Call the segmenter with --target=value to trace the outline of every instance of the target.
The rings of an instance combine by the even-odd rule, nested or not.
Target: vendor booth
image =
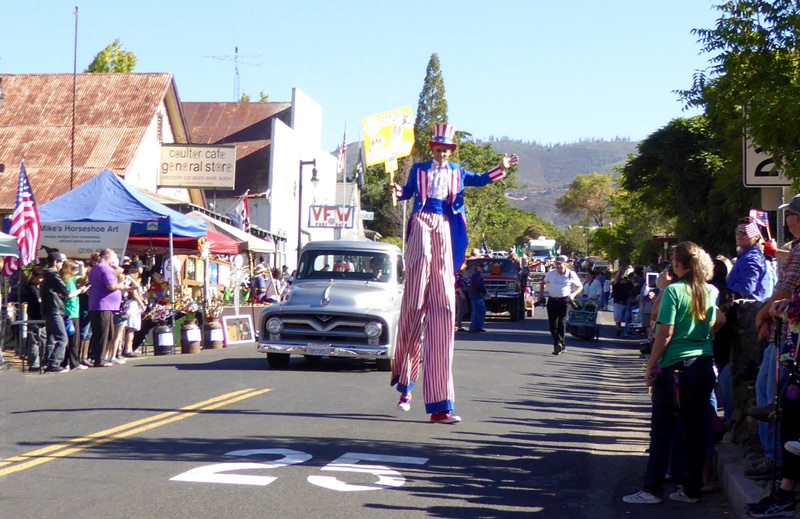
[[[207,240],[207,227],[205,222],[182,214],[159,203],[125,182],[109,170],[104,170],[93,178],[61,196],[39,207],[39,214],[43,229],[47,226],[60,232],[69,232],[75,229],[82,231],[81,239],[84,244],[76,257],[86,257],[109,246],[104,242],[102,233],[93,243],[91,234],[92,230],[107,231],[117,223],[129,225],[129,234],[133,237],[144,237],[148,244],[160,239],[166,256],[165,263],[176,257],[175,248],[176,239],[180,245],[190,244],[195,254],[202,248],[202,242]],[[165,291],[170,308],[176,308],[176,276],[165,275],[169,289]],[[170,310],[163,315],[169,315],[170,323],[175,310]],[[48,245],[43,231],[41,245]],[[84,225],[88,222],[95,222],[93,226]],[[232,251],[232,245],[229,241],[227,247]],[[168,347],[160,350],[168,352]]]

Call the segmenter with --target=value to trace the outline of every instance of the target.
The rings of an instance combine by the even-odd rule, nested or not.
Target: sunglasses
[[[737,235],[747,235],[747,233],[744,229],[738,228],[736,228],[735,233]]]

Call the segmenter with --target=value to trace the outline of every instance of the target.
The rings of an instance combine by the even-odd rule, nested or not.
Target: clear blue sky
[[[137,72],[173,72],[180,97],[185,101],[233,101],[234,62],[213,59],[207,56],[232,56],[237,45],[241,62],[239,66],[240,90],[257,99],[262,89],[272,101],[290,101],[292,87],[299,87],[323,107],[323,147],[333,151],[340,143],[346,121],[349,143],[358,139],[361,117],[405,106],[415,111],[430,54],[438,52],[445,83],[449,122],[479,138],[504,136],[543,143],[573,142],[583,138],[645,137],[673,118],[694,113],[684,112],[674,90],[689,88],[693,72],[708,65],[691,29],[712,27],[718,15],[710,0],[571,0],[423,1],[341,0],[241,0],[234,2],[199,0],[79,0],[78,71],[84,70],[97,52],[117,38],[138,56]],[[30,0],[23,2],[3,2],[0,38],[0,73],[63,73],[73,71],[74,0]]]

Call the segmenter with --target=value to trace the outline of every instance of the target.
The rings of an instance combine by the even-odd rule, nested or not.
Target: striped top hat
[[[433,128],[433,134],[432,138],[429,142],[429,147],[438,146],[444,146],[453,150],[457,147],[454,141],[455,135],[455,128],[453,125],[445,124],[435,124]]]

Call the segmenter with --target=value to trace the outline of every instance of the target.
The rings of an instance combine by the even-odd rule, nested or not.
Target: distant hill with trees
[[[576,143],[545,145],[537,143],[505,138],[491,138],[484,142],[479,141],[475,144],[489,143],[497,153],[516,153],[520,159],[519,169],[515,174],[518,186],[505,192],[511,206],[528,211],[536,211],[539,217],[554,224],[561,229],[572,223],[574,217],[566,217],[556,213],[555,200],[565,193],[570,184],[578,174],[603,173],[613,172],[615,167],[625,165],[629,154],[636,154],[638,142],[625,138],[616,138],[612,140],[582,140]],[[349,143],[347,150],[347,171],[352,171],[356,164],[359,142]],[[338,156],[338,150],[331,153]]]
[[[533,210],[542,218],[562,228],[572,222],[573,218],[560,215],[555,211],[555,200],[565,193],[569,185],[578,174],[601,173],[613,172],[615,167],[622,166],[626,163],[628,155],[637,153],[637,143],[626,138],[618,138],[611,140],[582,140],[575,143],[548,145],[500,138],[488,140],[497,153],[516,153],[520,158],[519,169],[516,174],[519,187],[506,192],[512,206],[528,211]]]

